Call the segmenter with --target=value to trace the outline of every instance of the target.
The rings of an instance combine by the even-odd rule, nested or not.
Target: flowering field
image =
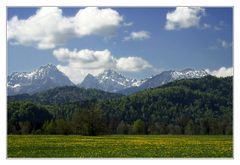
[[[210,157],[233,157],[233,145],[232,136],[198,136],[164,135],[138,135],[134,136],[130,135],[102,136],[91,137],[89,136],[71,136],[39,135],[8,135],[8,157],[29,157],[33,158],[40,157],[47,157],[51,158],[58,157],[75,157],[100,158],[102,157],[107,158],[116,157],[114,158],[137,157],[141,157],[148,158],[152,157],[159,158],[181,158],[185,157],[187,158]]]

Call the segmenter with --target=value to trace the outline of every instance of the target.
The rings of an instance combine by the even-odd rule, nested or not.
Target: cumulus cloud
[[[8,40],[12,40],[14,44],[17,44],[27,46],[33,46],[39,49],[46,49],[55,48],[56,46],[64,44],[68,40],[74,37],[81,37],[89,35],[98,35],[106,37],[114,35],[117,29],[123,21],[123,17],[116,11],[112,9],[100,9],[96,7],[89,7],[79,10],[75,16],[69,17],[63,16],[63,13],[61,9],[56,7],[42,7],[33,15],[26,19],[20,19],[16,16],[12,17],[7,23],[7,36]]]
[[[55,50],[54,49],[53,54],[59,61],[64,62],[71,64],[71,66],[84,69],[88,69],[107,68],[111,68],[115,60],[111,54],[112,53],[108,50],[107,49],[102,51],[95,51],[87,49],[85,49],[78,51],[75,49],[74,51],[70,51],[70,50],[64,48],[60,48],[60,49]]]
[[[61,64],[57,66],[59,70],[60,70],[68,76],[69,76],[71,80],[75,83],[80,83],[88,73],[90,73],[94,75],[96,75],[100,73],[106,69],[115,69],[120,71],[131,72],[136,72],[144,70],[150,68],[152,68],[152,65],[150,64],[145,60],[139,57],[132,56],[128,57],[124,57],[118,58],[114,57],[110,51],[106,49],[101,51],[97,51],[86,49],[80,50],[74,49],[76,50],[71,51],[68,49],[64,48],[60,48],[53,51],[53,55],[63,64]]]
[[[125,71],[135,72],[141,70],[148,69],[146,68],[151,68],[152,66],[145,60],[139,57],[126,57],[128,58],[122,57],[117,60],[116,66],[118,70]]]
[[[136,32],[131,32],[129,36],[124,37],[123,41],[136,40],[142,40],[150,38],[150,32],[146,31],[140,31]]]
[[[199,7],[177,7],[174,11],[170,12],[167,13],[166,18],[167,21],[165,27],[166,30],[185,29],[184,28],[198,27],[201,17],[205,14],[205,10],[203,8]]]
[[[224,77],[233,76],[233,67],[225,68],[227,67],[222,67],[216,70],[215,70],[210,71],[209,69],[205,70],[210,74],[217,77]]]

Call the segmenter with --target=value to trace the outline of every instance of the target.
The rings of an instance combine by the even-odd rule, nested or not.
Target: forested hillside
[[[100,90],[94,89],[87,89],[81,88],[74,86],[66,86],[64,87],[59,87],[45,91],[33,94],[33,95],[28,94],[24,94],[11,96],[8,97],[8,101],[26,101],[26,100],[30,101],[34,103],[38,103],[50,105],[55,104],[60,104],[77,103],[81,103],[87,101],[93,101],[105,99],[112,99],[121,97],[123,95],[119,94],[106,92]]]
[[[222,78],[207,76],[202,78],[176,81],[157,88],[150,89],[134,94],[127,96],[123,96],[107,93],[99,94],[100,91],[94,90],[84,90],[84,94],[81,88],[71,88],[55,93],[59,88],[31,96],[25,95],[9,97],[8,102],[8,134],[72,134],[91,135],[110,134],[232,134],[232,116],[233,112],[232,97],[232,77]],[[93,92],[93,97],[89,97],[88,91]],[[82,102],[82,98],[86,98],[84,102]],[[80,96],[75,98],[75,94]]]
[[[115,124],[111,130],[116,131],[117,123],[121,122],[121,126],[127,127],[135,122],[141,123],[143,127],[137,131],[145,134],[152,133],[160,133],[164,134],[168,133],[175,134],[221,134],[230,133],[232,129],[232,77],[224,78],[219,79],[211,76],[208,76],[200,79],[182,80],[173,82],[161,87],[147,90],[127,97],[123,97],[120,101],[105,101],[104,104],[101,104],[101,108],[108,112],[108,119]]]

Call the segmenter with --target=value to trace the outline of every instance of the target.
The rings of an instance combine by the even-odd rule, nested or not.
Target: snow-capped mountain
[[[181,71],[174,71],[172,72],[172,76],[173,80],[185,79],[196,78],[200,78],[205,76],[209,74],[204,70],[196,70],[188,68],[186,69],[185,69]]]
[[[98,75],[94,76],[90,74],[87,75],[81,84],[77,85],[80,87],[87,88],[93,88],[98,89],[109,92],[115,92],[125,94],[129,94],[137,92],[145,89],[157,87],[173,81],[183,79],[200,78],[205,76],[209,74],[204,70],[185,69],[180,71],[165,71],[155,76],[139,80],[128,78],[113,70],[106,70]],[[12,95],[24,93],[30,93],[30,94],[41,91],[61,86],[69,86],[74,85],[65,74],[61,72],[52,64],[48,64],[32,71],[33,72],[15,72],[8,76],[8,81],[7,85],[8,91],[8,95]]]
[[[125,89],[119,92],[123,94],[129,94],[133,93],[138,92],[145,89],[157,87],[168,83],[173,81],[183,79],[200,78],[208,75],[208,73],[204,70],[185,69],[180,71],[175,71],[169,70],[171,71],[165,71],[153,77],[148,79],[138,87],[133,87]]]
[[[41,67],[30,72],[15,72],[11,74],[11,75],[7,77],[7,81],[8,95],[11,95],[25,93],[33,93],[45,90],[56,87],[74,85],[65,74],[59,71],[55,66],[51,64],[47,64],[47,65]]]
[[[140,86],[143,82],[144,81],[139,81],[135,79],[127,78],[119,73],[113,70],[109,70],[111,69],[107,70],[94,77],[93,75],[88,74],[83,81],[79,86],[81,87],[88,88],[93,88],[103,90],[109,92],[115,92],[131,87],[136,86]]]
[[[178,71],[165,71],[153,77],[141,85],[140,87],[145,89],[148,88],[152,88],[160,86],[173,81],[183,79],[200,78],[205,76],[209,74],[204,70],[203,70],[185,69],[184,70]]]

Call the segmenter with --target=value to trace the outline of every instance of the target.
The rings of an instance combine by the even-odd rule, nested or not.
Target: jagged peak
[[[88,78],[94,79],[92,78],[96,79],[96,77],[89,73],[85,76],[84,80],[85,79],[89,79]]]
[[[62,75],[66,76],[65,74],[58,70],[56,66],[52,64],[46,64],[48,65],[44,65],[37,68],[31,71],[27,72],[14,72],[8,77],[24,77],[30,79],[34,77],[35,77],[35,79],[38,77],[48,76],[46,75],[57,73],[57,74],[61,73]]]
[[[128,79],[126,77],[119,73],[115,70],[111,69],[107,69],[105,70],[96,76],[96,77],[100,79],[105,78],[103,79],[110,78],[111,76],[111,78],[115,77],[113,78],[119,78]]]
[[[89,73],[85,76],[88,77],[88,76],[95,77],[91,74]]]
[[[111,69],[106,69],[101,73],[100,72],[100,76],[102,74],[109,75],[117,74],[118,75],[122,75],[115,70]]]
[[[65,74],[58,70],[56,66],[52,64],[46,64],[48,65],[41,66],[38,68],[32,71],[28,72],[15,72],[8,76],[8,88],[11,88],[15,91],[11,91],[15,94],[18,93],[24,93],[22,92],[31,93],[47,89],[52,87],[70,85],[74,85],[71,81]]]
[[[34,70],[42,70],[40,69],[49,70],[58,70],[56,66],[52,64],[49,63],[49,64],[41,66],[38,68]]]

